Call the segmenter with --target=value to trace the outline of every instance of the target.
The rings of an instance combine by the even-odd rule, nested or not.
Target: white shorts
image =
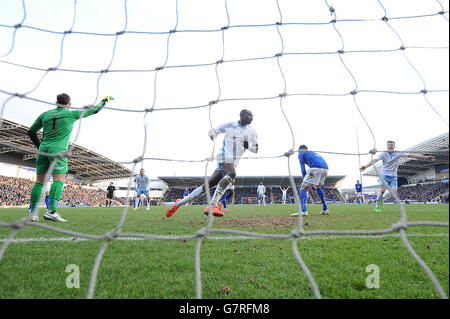
[[[307,172],[303,180],[302,185],[307,186],[320,186],[324,185],[325,180],[328,175],[328,169],[320,168],[310,168]]]

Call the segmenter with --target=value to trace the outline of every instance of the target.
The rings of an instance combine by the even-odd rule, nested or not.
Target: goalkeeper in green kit
[[[40,152],[45,153],[54,154],[67,151],[74,123],[82,117],[87,117],[97,113],[113,98],[109,96],[104,98],[100,103],[84,112],[76,110],[72,111],[68,110],[71,104],[69,95],[64,93],[57,96],[56,108],[43,113],[35,121],[28,131],[28,135]],[[31,192],[31,214],[40,201],[42,191],[45,181],[45,175],[51,164],[55,160],[57,161],[52,171],[53,181],[49,194],[50,198],[50,203],[49,208],[43,218],[47,220],[66,222],[56,211],[57,205],[61,197],[68,170],[68,158],[49,157],[38,154],[36,158],[36,182]],[[40,142],[37,132],[43,127],[43,137]],[[37,222],[39,219],[37,213],[32,220]]]

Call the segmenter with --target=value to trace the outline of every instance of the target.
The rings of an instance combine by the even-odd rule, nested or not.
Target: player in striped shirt
[[[138,210],[137,209],[142,202],[143,204],[142,194],[146,196],[147,198],[147,206],[146,210],[150,210],[150,198],[149,189],[150,181],[149,176],[145,175],[145,171],[143,167],[141,170],[140,168],[140,174],[135,177],[134,181],[136,186],[135,187],[135,195],[134,206],[134,210]]]
[[[208,134],[213,141],[218,134],[225,134],[221,149],[217,156],[218,165],[216,169],[209,179],[208,182],[210,188],[217,186],[211,201],[213,215],[219,217],[223,216],[223,212],[217,207],[218,202],[224,193],[228,186],[236,176],[236,168],[240,159],[247,149],[256,154],[258,150],[258,139],[256,131],[250,125],[253,119],[253,115],[251,111],[244,109],[239,114],[240,118],[239,121],[226,123],[210,130]],[[166,216],[171,217],[179,207],[198,198],[203,195],[206,190],[206,185],[201,185],[195,189],[185,198],[176,200],[174,205],[167,211]],[[204,214],[209,214],[209,208],[204,209]]]
[[[376,200],[376,205],[375,212],[381,212],[381,206],[383,202],[383,195],[385,194],[386,188],[382,180],[383,178],[386,183],[391,189],[390,196],[394,196],[397,192],[398,184],[397,180],[398,178],[398,170],[399,162],[400,158],[407,157],[419,159],[424,159],[433,161],[436,159],[432,156],[425,156],[418,154],[413,153],[399,152],[395,151],[395,142],[391,140],[392,141],[387,141],[387,151],[382,152],[377,154],[368,164],[362,166],[359,170],[363,171],[380,160],[383,162],[380,178],[380,188]]]

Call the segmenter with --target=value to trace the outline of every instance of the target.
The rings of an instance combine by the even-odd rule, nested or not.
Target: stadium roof
[[[71,154],[80,156],[77,158],[68,158],[69,174],[91,182],[101,180],[125,178],[130,176],[133,172],[127,168],[107,158],[87,149],[75,144],[70,143],[75,146]],[[27,134],[29,127],[24,126],[2,118],[2,124],[0,128],[0,162],[8,162],[12,164],[20,165],[28,167],[35,167],[36,148]],[[38,132],[39,138],[42,139],[42,133]],[[98,159],[102,161],[91,160],[90,158]]]
[[[401,158],[399,167],[398,168],[398,177],[404,177],[413,176],[432,168],[440,165],[449,164],[449,133],[447,132],[438,136],[423,142],[415,146],[405,150],[406,152],[415,153],[422,155],[433,155],[436,160],[432,161],[408,158]],[[380,172],[382,163],[380,161],[366,171],[364,175],[369,176],[380,176],[376,172]]]
[[[281,186],[285,187],[290,186],[289,176],[237,176],[235,179],[236,183],[235,184],[236,186],[253,185],[258,185],[262,181],[265,186]],[[157,177],[166,183],[170,187],[187,187],[198,186],[202,184],[204,180],[204,176],[176,176],[164,177]],[[346,176],[328,176],[325,181],[325,185],[334,185]],[[299,176],[293,176],[294,179],[297,186],[301,183],[303,177]]]

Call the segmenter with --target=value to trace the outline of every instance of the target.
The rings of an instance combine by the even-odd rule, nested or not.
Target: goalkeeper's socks
[[[306,212],[307,210],[307,196],[308,194],[306,190],[301,190],[300,193],[300,200],[301,204],[302,212]]]
[[[317,188],[316,191],[316,192],[320,199],[323,206],[323,211],[326,211],[327,210],[326,197],[324,192],[321,188]]]
[[[31,211],[33,211],[35,207],[36,207],[40,200],[42,192],[44,185],[36,182],[32,189],[30,199],[30,207]]]

